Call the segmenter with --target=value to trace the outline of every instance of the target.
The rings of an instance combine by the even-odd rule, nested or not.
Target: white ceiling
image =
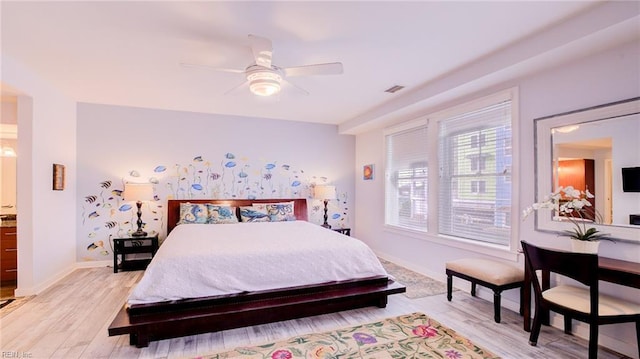
[[[417,2],[159,2],[21,2],[1,1],[2,53],[25,65],[76,101],[164,109],[336,124],[369,120],[439,95],[438,91],[425,92],[425,88],[445,77],[498,55],[508,56],[505,50],[536,38],[531,35],[558,28],[558,24],[600,5],[589,1],[568,2],[478,1],[463,2],[441,1]],[[270,38],[274,45],[273,63],[281,67],[339,61],[344,64],[344,75],[293,77],[289,81],[308,91],[308,97],[286,86],[278,98],[261,98],[250,94],[247,87],[224,94],[244,81],[243,75],[179,66],[183,62],[204,64],[217,67],[243,69],[253,62],[247,34],[254,34]],[[524,50],[501,66],[506,68],[552,50],[533,43],[533,54]],[[382,91],[396,84],[407,87],[394,95]],[[552,48],[571,43],[574,39],[562,35]],[[471,77],[465,82],[483,77],[481,70]]]

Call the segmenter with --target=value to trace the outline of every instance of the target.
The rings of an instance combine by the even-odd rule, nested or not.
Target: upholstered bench
[[[523,315],[523,305],[522,301],[524,284],[524,271],[510,264],[486,259],[462,259],[451,261],[446,263],[447,284],[447,297],[448,301],[452,300],[453,275],[471,282],[471,295],[475,297],[477,284],[493,290],[494,294],[494,318],[496,323],[500,323],[501,317],[501,292],[507,289],[520,288],[520,314]]]

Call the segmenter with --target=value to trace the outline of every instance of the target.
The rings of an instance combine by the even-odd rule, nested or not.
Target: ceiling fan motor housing
[[[246,76],[251,92],[260,96],[269,96],[278,93],[281,88],[282,76],[279,70],[275,68],[269,68],[258,65],[251,65],[246,70]]]

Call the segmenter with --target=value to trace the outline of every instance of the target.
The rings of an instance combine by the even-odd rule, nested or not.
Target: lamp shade
[[[314,198],[316,199],[327,200],[336,199],[336,190],[335,186],[325,185],[317,185],[314,189]]]
[[[150,183],[125,183],[123,198],[128,201],[149,201],[154,199],[153,185]]]

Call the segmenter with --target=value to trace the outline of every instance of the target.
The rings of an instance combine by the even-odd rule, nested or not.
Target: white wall
[[[640,92],[640,44],[634,43],[624,45],[593,56],[559,66],[550,70],[496,86],[478,93],[426,111],[425,114],[514,86],[519,87],[520,129],[520,181],[516,184],[520,203],[523,208],[534,201],[535,176],[534,169],[534,119],[551,115],[639,96]],[[445,280],[445,261],[466,257],[482,257],[483,255],[392,232],[384,229],[384,180],[383,176],[384,148],[382,129],[377,129],[356,136],[356,169],[367,163],[376,163],[379,174],[374,181],[356,180],[356,236],[366,242],[383,256],[440,279]],[[633,325],[614,325],[600,328],[604,344],[631,356],[637,355],[635,331]],[[519,239],[542,245],[569,249],[569,240],[554,235],[535,231],[533,218],[520,223]],[[640,246],[636,243],[615,243],[603,242],[600,248],[600,255],[640,262]],[[629,288],[612,289],[613,285],[605,284],[601,286],[604,290],[629,299],[638,298],[638,290]],[[518,297],[517,290],[505,292],[505,305],[515,310]],[[481,290],[479,294],[490,300],[492,296],[490,292]],[[521,208],[514,208],[519,214]],[[520,255],[519,261],[521,265],[523,260]]]
[[[133,211],[127,206],[120,210],[125,203],[117,191],[122,190],[124,181],[141,182],[156,181],[155,192],[159,200],[143,208],[143,219],[147,224],[144,231],[160,233],[162,239],[166,230],[164,207],[168,198],[311,198],[313,184],[335,184],[340,200],[330,201],[328,222],[335,227],[351,227],[350,213],[353,206],[355,137],[350,135],[338,135],[337,126],[264,119],[80,103],[78,107],[78,196],[77,261],[98,261],[112,259],[109,236],[121,236],[133,228]],[[323,216],[319,200],[309,200],[310,220],[320,224]],[[192,186],[196,181],[203,188],[195,191]],[[228,162],[234,162],[234,167],[225,167]]]
[[[75,162],[76,151],[75,144],[76,119],[75,102],[69,99],[22,65],[3,55],[2,60],[2,82],[19,91],[17,110],[19,139],[18,144],[17,194],[18,224],[18,287],[15,295],[29,295],[37,293],[72,270],[75,264],[75,223],[76,219]],[[67,171],[67,184],[65,191],[52,191],[52,167],[53,163],[65,164]]]

